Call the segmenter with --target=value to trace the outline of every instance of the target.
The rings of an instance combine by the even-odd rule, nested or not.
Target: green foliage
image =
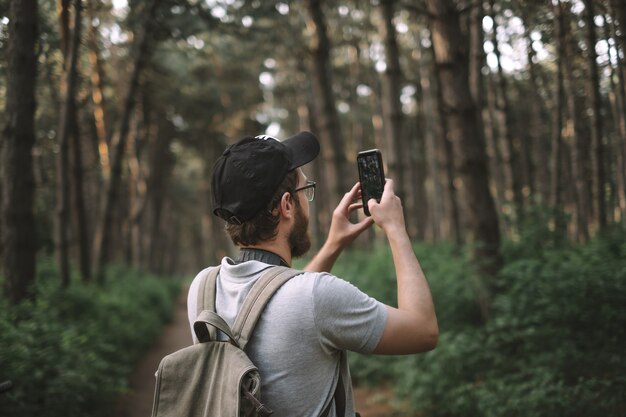
[[[439,346],[430,353],[397,358],[351,356],[351,369],[357,380],[371,382],[393,379],[399,396],[410,401],[416,411],[432,416],[483,416],[488,417],[513,416],[625,416],[626,364],[622,359],[626,339],[626,229],[617,226],[586,245],[555,244],[550,229],[525,230],[518,241],[504,244],[506,264],[497,278],[499,292],[493,299],[490,321],[481,325],[472,290],[475,278],[465,259],[450,246],[415,247],[431,286],[440,324]],[[388,287],[394,287],[393,279],[385,276],[393,271],[388,252],[379,248],[375,254],[350,254],[336,272],[340,277],[343,272],[359,287],[373,296],[384,294],[384,301],[394,300]],[[377,282],[370,271],[386,278]]]
[[[467,327],[473,328],[480,323],[480,311],[474,297],[472,277],[466,257],[458,253],[458,248],[448,242],[434,244],[421,244],[414,247],[429,282],[436,306],[440,328],[452,331]],[[333,273],[352,282],[358,287],[382,302],[391,305],[396,305],[397,293],[394,268],[390,251],[385,244],[370,250],[356,250],[345,253],[334,268]],[[403,374],[407,363],[407,358],[397,357],[350,355],[351,371],[357,383],[372,384],[394,376],[398,373]]]
[[[42,261],[38,274],[36,301],[10,307],[4,299],[0,299],[0,380],[13,380],[14,388],[10,391],[0,395],[0,414],[14,417],[38,415],[45,409],[45,416],[90,416],[107,415],[115,396],[127,389],[127,379],[137,359],[153,341],[165,321],[170,318],[173,302],[181,286],[177,281],[161,279],[124,268],[112,268],[108,270],[106,284],[101,287],[74,282],[68,289],[62,290],[52,264]]]

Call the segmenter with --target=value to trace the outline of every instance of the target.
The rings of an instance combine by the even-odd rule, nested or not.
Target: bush
[[[181,286],[177,281],[161,279],[124,268],[111,268],[107,273],[107,281],[103,286],[85,285],[74,280],[69,288],[62,290],[51,262],[42,262],[38,272],[35,301],[9,307],[5,299],[0,299],[0,380],[13,380],[14,388],[10,391],[0,395],[0,415],[18,417],[44,414],[48,416],[96,416],[110,414],[115,398],[127,389],[127,379],[137,360],[161,330],[162,323],[170,318],[174,300]]]
[[[449,245],[419,246],[415,248],[430,284],[440,324],[439,346],[429,353],[398,358],[351,356],[351,369],[356,380],[362,382],[393,381],[398,395],[411,401],[415,410],[429,416],[529,417],[576,416],[626,416],[626,363],[623,359],[623,350],[626,345],[626,229],[617,226],[588,244],[577,246],[565,242],[557,244],[550,230],[525,230],[516,241],[503,244],[506,263],[497,278],[498,292],[493,301],[490,320],[482,325],[472,290],[476,278],[464,255]],[[386,277],[379,279],[383,269],[390,275],[393,268],[387,249],[378,248],[375,254],[349,253],[334,272],[343,277],[342,273],[363,290],[385,302],[395,303],[395,281]]]
[[[414,248],[429,282],[436,306],[440,329],[453,330],[468,327],[473,328],[481,323],[480,311],[475,300],[469,265],[464,255],[452,244],[444,242],[436,244],[418,244]],[[344,253],[333,270],[334,274],[351,282],[368,294],[389,305],[397,305],[397,289],[393,262],[389,248],[385,245],[380,245],[371,250],[351,250]],[[388,356],[367,356],[350,354],[351,372],[356,384],[376,384],[382,380],[394,378],[405,373],[408,358]]]

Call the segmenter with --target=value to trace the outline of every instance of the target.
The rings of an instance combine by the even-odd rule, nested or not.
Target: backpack
[[[232,328],[216,313],[215,304],[216,282],[220,267],[215,267],[200,279],[198,295],[198,315],[193,327],[199,343],[179,350],[163,358],[156,373],[156,382],[152,417],[264,417],[272,415],[272,411],[261,402],[261,379],[257,368],[243,351],[266,304],[281,285],[302,272],[287,267],[271,267],[256,282],[245,299]],[[341,401],[344,401],[343,385],[340,380],[335,395],[335,405],[339,411]],[[217,340],[216,328],[228,336],[228,341]],[[331,402],[321,415],[329,415]],[[339,396],[343,397],[337,402]]]

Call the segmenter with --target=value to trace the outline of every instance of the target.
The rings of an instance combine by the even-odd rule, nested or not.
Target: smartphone
[[[359,152],[357,156],[357,161],[359,176],[359,180],[361,185],[363,208],[365,215],[370,216],[369,209],[367,203],[372,197],[379,203],[382,196],[385,182],[384,170],[381,150],[375,149]]]

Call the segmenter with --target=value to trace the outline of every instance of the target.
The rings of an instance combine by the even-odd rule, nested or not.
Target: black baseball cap
[[[270,203],[272,197],[284,179],[287,173],[312,161],[319,154],[320,146],[316,136],[309,132],[303,131],[283,141],[267,135],[261,135],[254,137],[247,137],[228,147],[218,159],[215,164],[213,172],[212,183],[214,214],[230,223],[240,224],[253,218]]]

